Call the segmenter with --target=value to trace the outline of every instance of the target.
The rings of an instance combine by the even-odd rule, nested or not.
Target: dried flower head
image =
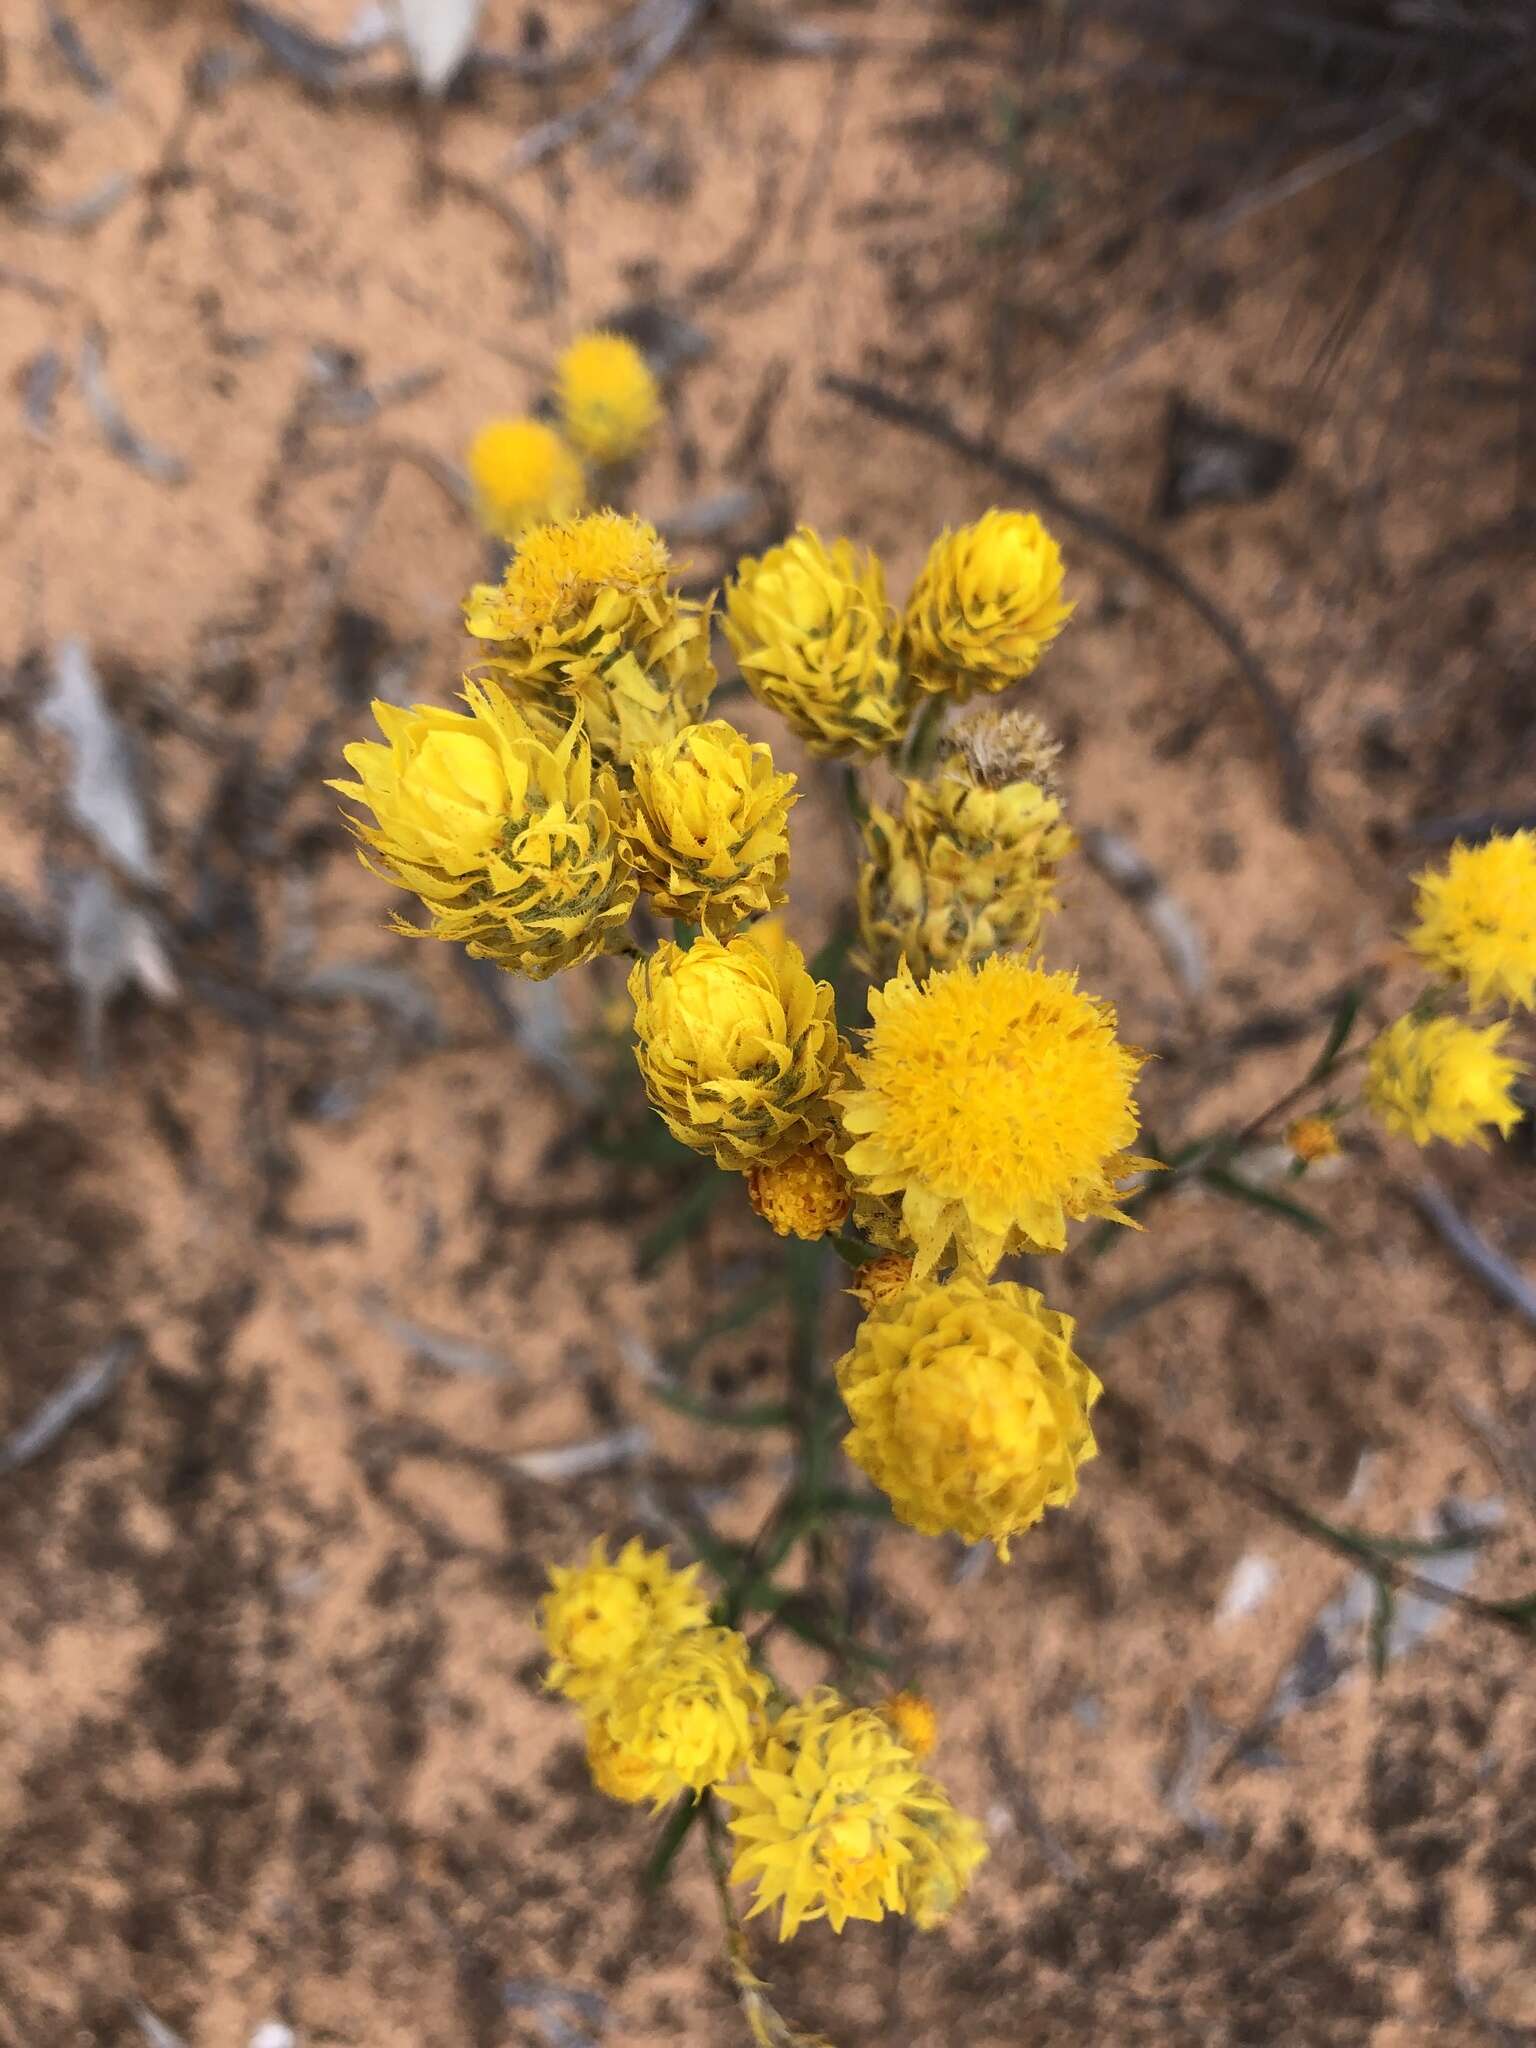
[[[565,350],[557,364],[556,379],[559,408],[570,438],[585,455],[600,466],[627,463],[641,452],[654,433],[661,411],[656,379],[638,348],[624,336],[600,330],[582,335]]]
[[[978,789],[999,790],[1016,781],[1034,784],[1050,796],[1058,793],[1057,771],[1061,749],[1045,722],[1034,714],[1011,709],[1002,711],[989,707],[973,712],[942,735],[938,747],[940,765],[960,772],[962,779]]]
[[[589,1757],[600,1788],[628,1801],[649,1799],[659,1807],[686,1790],[698,1793],[734,1772],[749,1757],[763,1730],[762,1710],[770,1689],[767,1679],[752,1666],[746,1638],[733,1629],[709,1625],[662,1640],[617,1672],[611,1685],[594,1705],[589,1734]]]
[[[898,1296],[912,1280],[914,1260],[908,1253],[887,1250],[877,1257],[867,1261],[856,1270],[849,1291],[866,1311]]]
[[[923,1696],[910,1690],[900,1690],[883,1701],[879,1710],[898,1738],[918,1762],[924,1761],[936,1745],[938,1734],[938,1717],[932,1703]]]
[[[1006,1251],[1063,1249],[1067,1221],[1093,1215],[1129,1222],[1117,1205],[1117,1184],[1147,1164],[1126,1152],[1139,1127],[1132,1089],[1144,1056],[1116,1039],[1114,1008],[1079,992],[1073,974],[1047,972],[1016,957],[994,956],[978,965],[934,974],[920,987],[905,969],[871,997],[866,1053],[851,1060],[852,1078],[836,1091],[848,1144],[842,1161],[857,1189],[898,1199],[920,1279],[951,1257],[991,1271]]]
[[[976,521],[935,541],[909,600],[903,622],[903,648],[908,669],[921,690],[963,700],[978,690],[994,693],[1029,675],[1075,608],[1062,599],[1063,568],[1059,546],[1035,515],[993,508]]]
[[[673,739],[635,754],[632,764],[633,795],[626,809],[625,842],[643,889],[660,912],[721,936],[786,900],[789,859],[788,813],[795,800],[795,776],[776,772],[768,745],[753,743],[725,720],[691,725]]]
[[[727,594],[723,628],[753,694],[784,718],[815,754],[829,756],[883,751],[903,737],[916,698],[894,655],[894,614],[886,601],[883,568],[874,554],[860,556],[849,541],[840,538],[829,548],[811,528],[803,528],[760,558],[743,558]]]
[[[642,748],[670,739],[701,716],[716,681],[709,649],[709,608],[683,599],[668,588],[669,556],[656,531],[643,521],[606,510],[528,530],[499,585],[477,585],[464,608],[468,632],[488,645],[491,668],[518,699],[557,709],[581,708],[593,750],[605,759],[627,765]]]
[[[605,1542],[598,1539],[581,1565],[548,1567],[550,1588],[539,1604],[538,1621],[551,1663],[544,1683],[578,1703],[606,1693],[618,1673],[659,1642],[709,1623],[709,1601],[697,1585],[698,1565],[674,1571],[664,1551],[650,1551],[633,1538],[610,1563]]]
[[[1438,974],[1465,983],[1473,1006],[1481,1008],[1496,1002],[1515,1007],[1536,1008],[1536,832],[1526,830],[1492,837],[1478,847],[1454,846],[1444,871],[1428,870],[1417,877],[1417,922],[1409,934],[1409,944]]]
[[[920,1282],[866,1316],[835,1372],[854,1426],[844,1440],[845,1454],[889,1497],[897,1518],[927,1535],[951,1531],[969,1542],[991,1540],[1006,1559],[1011,1538],[1075,1495],[1079,1466],[1097,1453],[1088,1415],[1101,1390],[1099,1381],[1072,1351],[1073,1320],[1049,1310],[1036,1290],[960,1275],[947,1282]]]
[[[824,1143],[808,1145],[778,1163],[756,1165],[747,1172],[747,1191],[752,1208],[780,1237],[791,1235],[810,1242],[839,1227],[848,1216],[852,1193],[844,1174]]]
[[[833,1115],[827,1089],[841,1058],[830,985],[812,980],[798,948],[787,942],[774,954],[743,934],[724,943],[704,936],[687,949],[669,942],[635,967],[628,984],[636,1006],[636,1057],[651,1101],[679,1142],[712,1155],[721,1167],[739,1171],[788,1158],[820,1135]]]
[[[471,955],[538,980],[620,945],[638,886],[619,839],[619,791],[611,770],[594,766],[579,716],[558,725],[526,712],[493,683],[467,683],[463,693],[470,715],[419,705],[408,711],[379,700],[372,708],[386,741],[353,742],[343,750],[358,779],[329,785],[373,812],[375,825],[349,820],[369,869],[419,897],[433,920],[427,931],[396,918],[396,928],[407,935],[462,942]]]
[[[825,1687],[778,1714],[750,1765],[744,1783],[720,1786],[718,1796],[734,1809],[729,1825],[738,1849],[730,1880],[754,1885],[755,1898],[748,1917],[779,1907],[779,1938],[788,1939],[807,1921],[826,1918],[837,1933],[851,1920],[876,1921],[906,1909],[905,1885],[925,1816],[942,1811],[945,1797],[920,1776],[910,1752],[876,1710],[850,1706]]]
[[[586,493],[581,463],[556,430],[532,417],[491,421],[478,430],[468,451],[468,469],[479,523],[490,536],[513,543],[530,527],[540,522],[569,519],[581,511]]]
[[[1509,1027],[1506,1020],[1481,1028],[1453,1017],[1421,1019],[1411,1014],[1398,1019],[1376,1038],[1370,1050],[1365,1094],[1368,1105],[1389,1132],[1408,1137],[1421,1148],[1438,1138],[1453,1144],[1488,1145],[1487,1126],[1507,1137],[1523,1114],[1512,1090],[1526,1067],[1500,1050]]]

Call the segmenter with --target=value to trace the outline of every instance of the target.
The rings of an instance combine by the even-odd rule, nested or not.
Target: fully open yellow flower
[[[461,942],[471,955],[538,980],[621,944],[638,885],[619,838],[620,791],[610,769],[594,766],[579,716],[556,723],[527,713],[493,683],[464,688],[469,715],[420,704],[408,711],[379,700],[372,708],[386,741],[350,743],[343,752],[358,779],[329,785],[374,812],[375,825],[350,820],[371,871],[419,896],[433,920],[427,931],[398,919],[395,927],[407,935]]]
[[[636,1006],[636,1055],[650,1100],[680,1143],[713,1155],[718,1165],[737,1171],[785,1159],[820,1135],[833,1115],[828,1089],[840,1057],[831,986],[811,979],[798,948],[788,941],[772,953],[747,934],[722,942],[703,936],[686,950],[668,941],[633,970],[628,984]]]
[[[781,1237],[792,1235],[807,1242],[818,1239],[844,1222],[852,1202],[847,1179],[824,1143],[804,1147],[778,1163],[753,1166],[747,1177],[750,1205]]]
[[[763,1732],[763,1707],[770,1690],[768,1680],[751,1665],[747,1640],[734,1629],[713,1626],[686,1631],[660,1643],[617,1672],[611,1686],[595,1704],[589,1730],[589,1759],[600,1788],[625,1800],[649,1799],[659,1807],[685,1790],[698,1793],[732,1773],[746,1760]]]
[[[829,548],[811,528],[803,528],[759,559],[743,558],[727,594],[723,628],[753,694],[786,720],[814,753],[824,756],[878,752],[892,746],[905,732],[916,697],[893,652],[894,615],[886,600],[883,569],[873,553],[861,557],[849,541],[840,538]]]
[[[550,1589],[540,1602],[538,1620],[551,1663],[544,1683],[578,1703],[609,1692],[617,1674],[662,1642],[708,1623],[710,1602],[697,1585],[698,1565],[675,1572],[663,1551],[650,1551],[634,1538],[610,1562],[605,1542],[598,1539],[581,1565],[549,1568]]]
[[[1525,830],[1491,838],[1479,847],[1454,846],[1444,872],[1428,870],[1417,877],[1417,922],[1409,934],[1409,944],[1428,964],[1446,978],[1463,982],[1477,1008],[1496,1002],[1528,1008],[1536,1006],[1536,832]]]
[[[669,556],[657,533],[646,522],[607,510],[528,530],[500,584],[475,586],[464,609],[468,631],[487,645],[491,667],[505,687],[523,701],[582,712],[594,751],[610,761],[628,765],[643,748],[672,738],[701,716],[716,680],[709,644],[709,607],[683,599],[668,587]]]
[[[625,842],[642,887],[662,914],[699,925],[717,936],[726,936],[747,918],[762,915],[786,899],[789,861],[788,813],[795,800],[795,776],[776,772],[768,745],[752,742],[725,720],[689,726],[674,739],[636,754],[632,764],[633,796],[626,809]]]
[[[911,1754],[876,1710],[851,1706],[825,1687],[780,1713],[748,1766],[745,1783],[719,1786],[718,1796],[734,1809],[729,1825],[738,1850],[730,1881],[754,1885],[755,1899],[747,1917],[779,1907],[779,1938],[788,1939],[807,1921],[826,1918],[837,1933],[851,1920],[876,1921],[906,1909],[906,1884],[926,1821],[942,1812],[948,1801],[921,1775]]]
[[[993,956],[979,965],[934,974],[920,987],[905,969],[871,997],[867,1052],[850,1060],[853,1078],[836,1091],[848,1142],[842,1161],[857,1189],[898,1200],[920,1279],[952,1257],[990,1272],[1009,1250],[1063,1250],[1068,1222],[1092,1215],[1129,1222],[1117,1206],[1117,1184],[1146,1164],[1126,1152],[1139,1129],[1132,1089],[1144,1056],[1116,1039],[1114,1008],[1078,991],[1074,974],[1048,972],[1015,956]]]
[[[624,336],[600,330],[579,336],[561,356],[555,373],[560,411],[571,440],[593,461],[604,466],[626,462],[638,455],[650,439],[660,417],[660,400],[655,378],[639,349]]]
[[[1047,1308],[1036,1290],[960,1275],[947,1282],[919,1282],[866,1316],[835,1372],[854,1426],[843,1442],[846,1455],[889,1497],[897,1518],[926,1534],[954,1532],[968,1542],[991,1540],[1006,1559],[1011,1538],[1075,1495],[1079,1466],[1097,1453],[1088,1415],[1101,1390],[1099,1381],[1072,1351],[1073,1321]]]
[[[581,511],[586,491],[581,463],[559,434],[544,422],[530,418],[513,418],[487,422],[475,435],[468,452],[468,467],[479,523],[488,534],[513,543],[531,526],[544,521],[568,519]]]
[[[908,668],[920,690],[962,700],[976,691],[997,692],[1029,674],[1075,609],[1062,598],[1063,567],[1058,544],[1034,514],[993,508],[974,523],[944,534],[934,543],[909,600],[903,621],[902,646]]]
[[[1488,1145],[1487,1126],[1507,1137],[1523,1114],[1512,1093],[1515,1081],[1528,1069],[1501,1051],[1507,1020],[1481,1028],[1453,1017],[1419,1019],[1411,1014],[1398,1019],[1376,1038],[1370,1050],[1366,1087],[1366,1102],[1389,1132],[1406,1136],[1422,1148],[1438,1138],[1453,1144]]]

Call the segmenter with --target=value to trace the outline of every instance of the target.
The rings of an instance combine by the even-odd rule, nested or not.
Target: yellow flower
[[[670,739],[701,716],[716,680],[709,649],[709,608],[683,599],[668,588],[669,554],[653,528],[638,519],[607,510],[528,530],[499,585],[477,585],[464,607],[468,632],[488,645],[492,670],[517,698],[565,712],[580,707],[593,748],[602,758],[627,765],[642,748]]]
[[[888,1251],[860,1266],[855,1273],[849,1291],[867,1311],[899,1295],[911,1281],[913,1273],[913,1260],[909,1255],[896,1251]]]
[[[948,1282],[917,1283],[864,1317],[852,1346],[834,1368],[854,1426],[844,1440],[844,1452],[890,1499],[897,1518],[927,1535],[952,1531],[968,1542],[991,1540],[1006,1560],[1011,1538],[1075,1495],[1079,1465],[1097,1454],[1088,1414],[1101,1391],[1100,1382],[1072,1351],[1073,1321],[1047,1308],[1035,1290],[960,1274]]]
[[[857,1189],[900,1199],[903,1226],[916,1252],[916,1275],[922,1279],[951,1256],[990,1272],[1009,1250],[1063,1250],[1067,1221],[1092,1215],[1130,1222],[1117,1207],[1117,1183],[1147,1164],[1125,1152],[1139,1129],[1132,1089],[1144,1055],[1116,1040],[1114,1008],[1078,991],[1074,974],[1048,972],[1013,956],[994,956],[977,965],[934,974],[920,987],[905,969],[871,997],[866,1056],[851,1059],[853,1078],[836,1092],[849,1142],[842,1161]]]
[[[743,558],[727,595],[723,628],[753,694],[784,718],[815,755],[874,754],[895,744],[906,730],[916,698],[894,655],[894,615],[886,600],[883,569],[873,553],[860,557],[850,542],[840,538],[829,548],[811,528],[803,528],[759,559]]]
[[[650,439],[661,415],[657,383],[641,352],[626,338],[604,330],[581,335],[560,357],[556,373],[559,407],[569,436],[585,455],[600,465],[623,464],[639,454]]]
[[[468,682],[463,693],[470,715],[419,704],[408,712],[381,700],[372,707],[386,742],[354,742],[343,750],[358,779],[328,785],[374,812],[375,825],[349,820],[369,869],[419,897],[433,920],[427,931],[398,919],[395,926],[407,935],[462,942],[471,955],[538,980],[620,945],[638,886],[619,839],[620,795],[611,770],[593,764],[579,716],[559,725],[528,715],[496,685]]]
[[[529,527],[543,521],[568,519],[581,511],[586,490],[580,462],[555,430],[532,417],[490,421],[477,432],[469,448],[468,466],[479,522],[488,534],[511,543]]]
[[[1479,847],[1454,846],[1443,874],[1430,870],[1417,877],[1417,923],[1408,936],[1411,947],[1442,976],[1466,983],[1472,1003],[1479,1008],[1495,1002],[1528,1008],[1536,1006],[1536,833],[1525,830],[1491,838]]]
[[[710,1602],[697,1585],[698,1565],[673,1571],[664,1551],[650,1551],[633,1538],[610,1563],[604,1541],[598,1539],[581,1565],[549,1568],[550,1589],[540,1602],[538,1620],[551,1662],[545,1683],[575,1702],[586,1701],[609,1690],[616,1674],[658,1643],[708,1624]]]
[[[932,782],[907,781],[899,819],[874,805],[862,827],[866,856],[859,878],[860,964],[875,981],[886,981],[904,960],[915,976],[985,958],[992,952],[1033,948],[1045,916],[1057,907],[1055,884],[1059,864],[1076,844],[1058,797],[1040,782],[1007,778],[996,784],[985,779],[968,751],[953,745]],[[992,773],[1004,764],[994,733],[986,749]]]
[[[762,1710],[770,1689],[767,1679],[752,1667],[747,1640],[736,1630],[712,1626],[690,1630],[662,1641],[621,1670],[594,1709],[589,1730],[589,1757],[601,1788],[629,1801],[648,1798],[659,1807],[686,1790],[698,1793],[732,1773],[747,1759],[762,1733]]]
[[[775,955],[744,934],[725,942],[702,936],[687,950],[668,942],[634,968],[628,985],[636,1006],[636,1055],[649,1097],[675,1138],[732,1171],[784,1160],[821,1134],[833,1114],[827,1090],[840,1057],[831,986],[811,979],[798,948],[787,941]]]
[[[734,1809],[729,1825],[738,1849],[730,1881],[753,1884],[756,1897],[747,1917],[780,1907],[779,1938],[788,1940],[804,1922],[825,1918],[838,1933],[850,1919],[874,1921],[905,1908],[904,1885],[927,1815],[941,1810],[944,1798],[921,1777],[910,1752],[876,1711],[851,1706],[825,1687],[780,1713],[748,1766],[745,1783],[720,1786],[718,1796]]]
[[[1285,1130],[1285,1139],[1294,1157],[1304,1165],[1311,1165],[1336,1156],[1340,1153],[1340,1144],[1334,1123],[1327,1116],[1308,1116],[1293,1121]]]
[[[879,1710],[898,1738],[918,1762],[924,1761],[936,1745],[938,1733],[938,1718],[934,1707],[925,1697],[910,1690],[901,1690],[888,1697],[881,1705]]]
[[[1389,1132],[1406,1136],[1422,1148],[1438,1138],[1453,1144],[1475,1143],[1487,1149],[1485,1125],[1507,1137],[1523,1114],[1511,1091],[1527,1067],[1501,1052],[1507,1020],[1480,1028],[1450,1016],[1420,1020],[1411,1014],[1400,1018],[1379,1035],[1369,1051],[1366,1102]]]
[[[925,1779],[920,1781],[921,1790],[932,1797],[934,1803],[920,1808],[920,1831],[913,1844],[913,1859],[905,1875],[906,1909],[920,1931],[931,1931],[946,1920],[968,1888],[972,1875],[989,1853],[980,1824],[955,1809],[938,1787]]]
[[[993,509],[972,524],[944,534],[935,542],[909,600],[903,622],[903,648],[910,673],[921,690],[962,700],[977,690],[995,693],[1030,674],[1075,608],[1062,598],[1063,569],[1059,546],[1034,514]]]
[[[796,777],[776,772],[768,745],[754,744],[725,720],[690,726],[671,740],[638,753],[632,763],[633,798],[626,811],[625,842],[642,888],[662,914],[699,925],[717,936],[725,936],[747,918],[763,914],[786,899],[789,856],[787,819]]]
[[[747,1191],[752,1208],[782,1237],[791,1235],[806,1241],[816,1240],[845,1221],[851,1202],[851,1191],[845,1176],[823,1143],[806,1146],[778,1163],[754,1165],[747,1174]]]

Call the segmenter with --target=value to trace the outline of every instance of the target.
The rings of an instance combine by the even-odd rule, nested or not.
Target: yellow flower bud
[[[469,448],[468,469],[480,526],[492,537],[514,543],[530,526],[544,521],[569,519],[582,510],[586,487],[580,462],[554,428],[530,417],[490,421],[477,432]]]
[[[538,980],[620,945],[638,886],[619,839],[619,789],[610,769],[594,767],[579,716],[560,726],[527,713],[493,683],[468,683],[463,693],[470,715],[419,705],[408,711],[381,701],[372,707],[386,742],[354,742],[343,750],[358,779],[328,785],[373,811],[374,826],[350,819],[365,866],[420,898],[433,919],[428,931],[396,919],[403,934],[461,942],[471,955]]]
[[[1480,1029],[1455,1017],[1419,1019],[1410,1014],[1400,1018],[1377,1037],[1370,1050],[1365,1094],[1368,1105],[1389,1132],[1406,1136],[1421,1148],[1436,1139],[1488,1148],[1487,1125],[1507,1137],[1523,1114],[1512,1093],[1515,1082],[1528,1068],[1500,1051],[1509,1026],[1506,1020]]]
[[[795,801],[793,775],[776,773],[769,747],[752,743],[725,720],[690,726],[670,741],[643,750],[632,760],[633,796],[626,808],[625,842],[642,888],[662,914],[701,926],[718,937],[785,900],[788,874],[788,811]]]
[[[912,1278],[914,1261],[909,1254],[898,1251],[887,1251],[858,1267],[848,1292],[857,1299],[866,1311],[894,1298],[909,1284]]]
[[[841,1226],[851,1206],[851,1189],[839,1166],[822,1143],[808,1146],[777,1163],[754,1165],[746,1175],[750,1205],[781,1237],[791,1235],[810,1242]]]
[[[811,528],[803,528],[761,558],[743,558],[727,595],[723,628],[753,694],[786,720],[814,754],[825,756],[878,752],[893,746],[906,730],[916,698],[894,655],[894,615],[886,599],[882,566],[872,553],[861,558],[848,540],[838,540],[829,548]]]
[[[933,1705],[924,1696],[909,1690],[900,1690],[886,1699],[879,1710],[898,1738],[918,1762],[924,1761],[936,1745],[938,1734],[938,1717]]]
[[[560,411],[570,438],[583,453],[600,466],[626,463],[639,454],[652,437],[661,414],[656,380],[639,349],[624,336],[601,330],[581,335],[560,357],[555,374]]]
[[[1285,1131],[1286,1142],[1295,1158],[1305,1165],[1315,1164],[1338,1155],[1340,1147],[1337,1131],[1330,1118],[1323,1116],[1310,1116],[1294,1120]]]
[[[636,1056],[651,1101],[679,1142],[712,1155],[721,1167],[737,1171],[785,1159],[820,1135],[833,1115],[827,1090],[840,1058],[831,986],[811,979],[798,948],[787,942],[776,956],[744,934],[725,942],[702,936],[687,950],[669,942],[635,967],[628,984],[636,1006]]]
[[[993,509],[974,523],[943,535],[935,542],[909,600],[903,622],[903,650],[910,673],[920,690],[964,700],[977,690],[994,693],[1030,674],[1075,607],[1062,599],[1063,569],[1059,546],[1034,514]]]

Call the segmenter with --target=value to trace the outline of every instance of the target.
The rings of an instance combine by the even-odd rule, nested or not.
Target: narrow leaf
[[[705,1809],[705,1797],[676,1806],[669,1816],[642,1873],[642,1888],[648,1893],[656,1892],[666,1883],[673,1863],[687,1836]]]
[[[1329,1072],[1348,1040],[1360,1008],[1363,992],[1359,986],[1352,986],[1345,990],[1332,1020],[1323,1046],[1307,1077],[1308,1085],[1321,1079]]]
[[[1226,1168],[1213,1166],[1205,1169],[1201,1176],[1206,1184],[1231,1197],[1279,1216],[1310,1234],[1324,1236],[1332,1234],[1330,1226],[1319,1216],[1299,1203],[1270,1189],[1255,1185]]]

